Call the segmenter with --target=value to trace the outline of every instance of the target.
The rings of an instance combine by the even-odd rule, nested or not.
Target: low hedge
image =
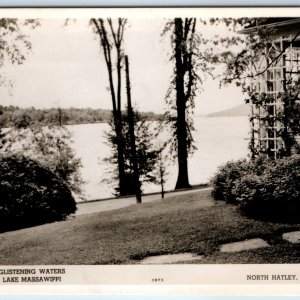
[[[62,179],[46,168],[35,161],[19,155],[0,156],[0,231],[10,230],[32,226],[55,221],[65,220],[68,216],[76,211],[76,204],[70,190]]]
[[[267,220],[290,222],[300,222],[300,155],[293,156],[280,159],[274,161],[265,157],[261,157],[252,161],[246,161],[246,160],[228,163],[222,167],[213,179],[213,187],[212,196],[217,200],[222,200],[239,206],[242,212],[251,217]]]

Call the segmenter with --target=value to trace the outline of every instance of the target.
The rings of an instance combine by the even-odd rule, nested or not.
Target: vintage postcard
[[[255,294],[298,295],[300,291],[300,8],[197,8],[0,9],[0,294],[130,294],[251,295]]]

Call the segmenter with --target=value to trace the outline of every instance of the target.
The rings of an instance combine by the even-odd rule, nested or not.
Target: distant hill
[[[248,116],[249,114],[249,106],[246,104],[242,104],[226,110],[225,110],[209,114],[207,117],[227,117],[244,116]]]

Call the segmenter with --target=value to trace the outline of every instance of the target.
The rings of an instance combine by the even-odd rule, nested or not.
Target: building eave
[[[300,26],[300,18],[298,18],[296,19],[289,20],[278,22],[276,22],[268,24],[256,26],[251,27],[238,31],[238,33],[245,34],[256,34],[260,28],[266,27],[269,28],[278,28],[287,27],[299,24]]]

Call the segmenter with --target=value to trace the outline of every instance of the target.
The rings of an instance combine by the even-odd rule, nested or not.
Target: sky
[[[7,64],[2,70],[2,74],[13,80],[13,88],[9,91],[8,87],[0,87],[0,101],[2,105],[14,105],[22,107],[28,107],[32,106],[39,108],[62,107],[62,108],[75,107],[83,108],[85,107],[111,109],[110,93],[108,89],[108,77],[103,55],[101,51],[98,38],[93,32],[88,19],[70,20],[66,27],[64,19],[51,19],[41,19],[41,25],[33,30],[24,29],[32,44],[32,50],[27,54],[25,62],[19,66]],[[125,41],[124,48],[129,57],[132,92],[132,101],[140,111],[152,111],[156,113],[161,113],[166,109],[165,96],[170,83],[174,63],[170,59],[171,50],[170,41],[167,36],[161,36],[165,21],[164,19],[129,19],[128,26],[125,32]],[[243,102],[244,97],[239,89],[233,85],[219,90],[219,80],[208,79],[202,86],[203,91],[196,96],[195,114],[205,114],[233,107]],[[212,38],[216,32],[227,34],[224,27],[214,28],[206,27],[204,33]],[[124,91],[124,101],[126,96]]]

